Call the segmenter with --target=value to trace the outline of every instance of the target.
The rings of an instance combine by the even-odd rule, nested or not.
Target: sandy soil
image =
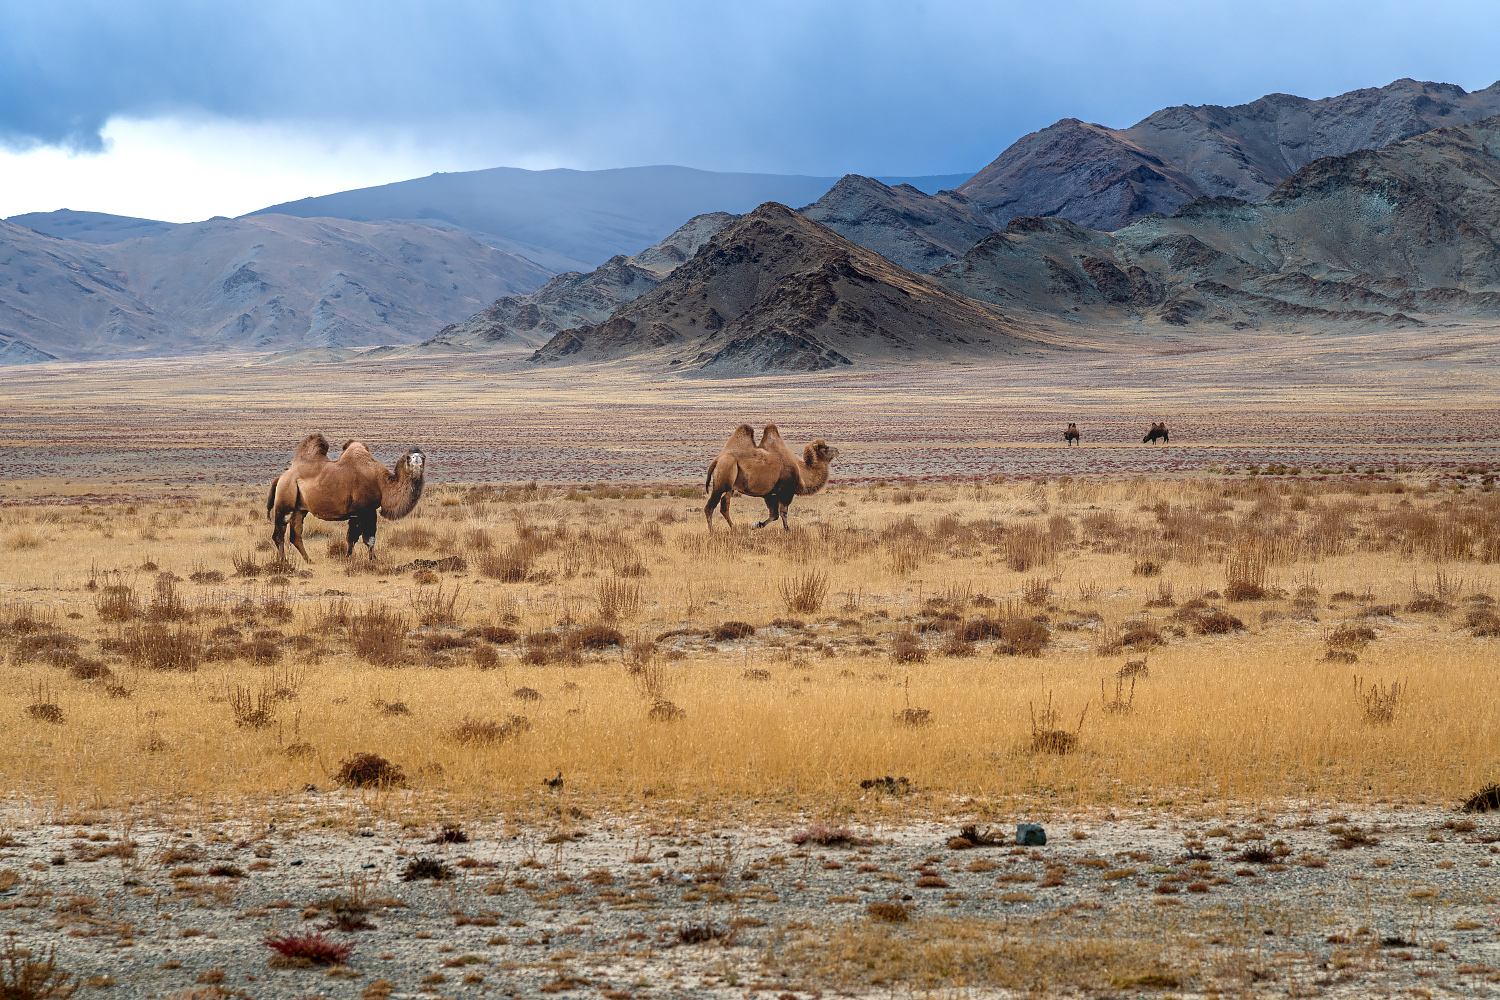
[[[672,829],[636,827],[625,817],[589,816],[560,829],[470,828],[468,844],[432,845],[432,832],[372,820],[356,792],[306,793],[288,807],[306,820],[277,829],[242,821],[139,826],[127,832],[136,856],[83,860],[122,839],[119,825],[35,822],[14,806],[0,867],[21,877],[0,895],[0,928],[33,953],[55,945],[60,965],[119,997],[160,996],[209,983],[253,997],[358,997],[379,978],[391,982],[391,996],[537,994],[625,996],[886,995],[890,987],[830,983],[800,955],[831,926],[861,920],[868,902],[889,900],[909,906],[912,920],[976,920],[1082,928],[1171,918],[1173,942],[1200,972],[1181,983],[1190,996],[1229,986],[1227,967],[1247,963],[1246,995],[1364,996],[1423,990],[1490,996],[1500,958],[1495,911],[1497,821],[1426,807],[1186,818],[1176,809],[1049,818],[1046,847],[949,848],[963,818],[857,831],[869,846],[790,844],[796,828],[742,829],[685,823]],[[327,932],[355,949],[342,970],[269,968],[265,936],[327,926],[334,897],[365,902],[373,929]],[[419,855],[449,865],[448,881],[401,881],[399,875]],[[738,932],[733,942],[679,943],[679,930],[704,925]],[[1376,843],[1339,849],[1337,830],[1362,832]],[[1061,885],[1040,885],[1048,870],[1059,870]],[[1014,816],[994,826],[1009,841]]]

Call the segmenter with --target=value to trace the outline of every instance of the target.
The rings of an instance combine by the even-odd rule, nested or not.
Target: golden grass
[[[1193,480],[945,486],[837,489],[799,503],[793,531],[704,530],[700,501],[638,491],[435,488],[372,565],[363,554],[251,577],[232,575],[268,558],[262,496],[205,488],[194,499],[154,505],[5,509],[2,527],[45,536],[37,548],[15,550],[0,574],[10,598],[0,610],[0,716],[12,734],[0,767],[5,786],[35,799],[94,806],[168,800],[268,801],[311,783],[327,789],[342,762],[363,751],[389,758],[426,797],[380,793],[391,810],[504,806],[539,813],[557,802],[729,817],[797,811],[870,819],[974,799],[980,812],[1022,797],[1043,808],[1282,799],[1459,799],[1490,781],[1500,742],[1500,685],[1478,595],[1496,590],[1500,508],[1493,494],[1213,477]],[[1105,712],[1099,695],[1131,658],[1147,660],[1128,701]],[[401,563],[454,555],[469,565],[424,585]],[[867,796],[859,781],[890,774],[910,778],[914,796]],[[1269,599],[1225,603],[1218,595],[1234,580],[1263,588]],[[40,686],[63,715],[60,724],[27,712]],[[1050,731],[1076,733],[1076,742],[1036,740]],[[565,793],[541,784],[562,770]]]

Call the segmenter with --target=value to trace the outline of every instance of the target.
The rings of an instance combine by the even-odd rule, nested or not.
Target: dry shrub
[[[1050,639],[1050,631],[1042,623],[1029,620],[1019,620],[1003,623],[1001,630],[1001,637],[1004,642],[1009,644],[1010,650],[1014,655],[1039,656],[1042,649]]]
[[[232,555],[232,562],[234,569],[234,575],[248,578],[258,576],[262,571],[262,567],[256,561],[253,553],[237,554]]]
[[[526,716],[511,713],[502,724],[491,720],[466,717],[448,732],[449,738],[455,742],[466,745],[491,746],[505,742],[531,729],[531,724]]]
[[[38,548],[45,540],[40,535],[26,527],[21,527],[7,534],[5,542],[7,548],[11,550],[21,550]]]
[[[453,624],[458,621],[460,614],[457,607],[462,587],[457,585],[451,594],[445,594],[445,586],[440,581],[436,587],[420,586],[412,598],[412,604],[418,623],[425,626]]]
[[[572,630],[563,637],[563,646],[569,650],[592,649],[602,649],[624,645],[625,637],[621,632],[614,628],[606,625],[596,624]]]
[[[535,536],[519,539],[515,544],[499,551],[491,550],[482,552],[478,559],[478,571],[485,577],[509,583],[524,582],[533,575],[535,561],[552,547],[550,540]]]
[[[652,705],[647,713],[649,720],[657,722],[674,722],[685,718],[687,713],[670,701],[663,699],[657,699]]]
[[[1500,784],[1491,784],[1481,789],[1468,798],[1460,807],[1465,813],[1500,811]]]
[[[605,579],[598,584],[596,595],[600,620],[607,622],[632,618],[639,613],[641,605],[640,585],[617,579]]]
[[[1356,698],[1362,702],[1365,720],[1373,724],[1389,725],[1393,722],[1400,704],[1405,694],[1406,686],[1403,682],[1395,681],[1386,686],[1376,682],[1365,688],[1362,678],[1356,675],[1354,686]]]
[[[95,598],[94,604],[99,620],[105,622],[118,622],[127,621],[137,617],[141,614],[139,603],[131,587],[120,584],[103,587]]]
[[[381,787],[404,786],[406,782],[405,774],[399,766],[376,754],[367,752],[357,754],[341,762],[340,766],[334,777],[342,785],[358,787]]]
[[[499,665],[499,656],[493,648],[487,645],[480,645],[473,648],[472,653],[472,659],[476,669],[483,670],[496,669]]]
[[[197,633],[184,628],[172,629],[165,625],[154,623],[128,630],[118,642],[117,648],[124,653],[132,666],[156,670],[186,671],[195,669],[205,656],[205,649],[201,638]],[[102,640],[100,648],[107,648]]]
[[[1199,635],[1210,634],[1227,634],[1245,629],[1243,622],[1236,617],[1220,610],[1211,610],[1206,613],[1197,616],[1192,619],[1193,628]]]
[[[1362,650],[1367,643],[1376,639],[1377,635],[1373,628],[1367,625],[1342,625],[1328,636],[1327,641],[1330,648],[1357,651]]]
[[[342,966],[353,952],[353,945],[332,940],[322,933],[295,934],[291,932],[267,937],[262,942],[275,953],[272,961],[281,967],[291,967],[317,965]]]
[[[860,847],[871,846],[874,842],[869,838],[859,835],[845,827],[832,827],[822,824],[818,824],[795,833],[789,838],[789,842],[799,846],[810,844],[826,847]]]
[[[779,589],[784,606],[789,613],[814,614],[821,609],[828,590],[828,578],[826,573],[814,570],[806,573],[782,579],[779,585]]]
[[[747,622],[739,621],[726,621],[715,627],[708,632],[708,637],[716,641],[731,641],[754,636],[757,631],[756,627]]]
[[[975,655],[975,647],[973,643],[964,640],[956,633],[950,633],[938,651],[941,655],[954,658],[971,656]]]
[[[1258,600],[1267,597],[1266,589],[1269,560],[1264,550],[1258,547],[1244,546],[1228,561],[1224,599],[1230,601]]]
[[[751,668],[743,671],[742,676],[743,679],[755,681],[768,681],[772,679],[772,675],[770,671],[762,668]]]
[[[928,654],[915,634],[911,632],[903,632],[893,638],[891,648],[891,658],[898,663],[916,663],[925,662]]]
[[[1359,662],[1359,657],[1357,653],[1350,651],[1330,648],[1325,653],[1323,660],[1332,663],[1351,664]]]
[[[374,605],[351,617],[348,629],[348,639],[353,652],[368,663],[379,666],[389,666],[403,662],[406,658],[406,637],[409,626],[408,620],[400,613],[383,605]]]
[[[1475,608],[1467,612],[1464,621],[1464,627],[1470,629],[1473,636],[1477,638],[1500,637],[1500,615],[1487,608]]]
[[[45,682],[39,682],[30,689],[32,702],[25,710],[28,716],[38,721],[59,725],[64,722],[64,712],[56,702],[55,694]]]
[[[258,729],[270,727],[275,721],[274,709],[277,698],[271,691],[263,689],[253,695],[248,687],[236,686],[229,699],[231,709],[236,726]]]
[[[1052,596],[1052,590],[1049,581],[1042,577],[1036,577],[1026,580],[1022,588],[1023,600],[1026,604],[1036,607],[1045,605]]]
[[[0,996],[7,1000],[66,1000],[74,994],[78,987],[77,977],[58,968],[55,959],[55,946],[49,946],[40,957],[35,957],[31,951],[18,946],[14,937],[8,937],[0,948]]]
[[[1143,559],[1135,563],[1132,568],[1132,574],[1144,577],[1153,577],[1158,575],[1162,572],[1162,567],[1160,563],[1149,559]]]
[[[976,642],[1000,638],[1003,630],[1003,623],[989,618],[978,618],[967,623],[955,634],[965,642]]]
[[[1047,703],[1039,719],[1034,706],[1030,704],[1031,714],[1031,742],[1030,747],[1032,752],[1065,755],[1074,751],[1078,745],[1082,727],[1089,707],[1086,703],[1080,717],[1076,731],[1070,732],[1059,728],[1059,714],[1053,709],[1051,693],[1049,691]]]
[[[933,721],[931,711],[923,708],[907,707],[893,714],[894,720],[899,724],[910,727],[916,728],[928,725]]]
[[[423,550],[430,549],[436,540],[436,535],[430,530],[420,524],[409,524],[392,530],[388,535],[388,544],[393,547],[414,550]]]
[[[422,638],[422,648],[431,652],[436,652],[469,647],[472,639],[464,635],[456,635],[452,633],[432,633]]]
[[[1037,525],[1027,524],[1007,530],[1004,537],[1005,560],[1008,568],[1015,572],[1026,572],[1034,567],[1050,561],[1053,554],[1052,540],[1050,535],[1046,533]]]

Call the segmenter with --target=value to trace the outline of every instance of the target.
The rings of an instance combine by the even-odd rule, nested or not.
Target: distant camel
[[[1169,443],[1169,439],[1168,430],[1165,423],[1157,422],[1153,422],[1146,436],[1143,439],[1143,443],[1154,443],[1159,440],[1164,444]]]
[[[1065,446],[1071,447],[1075,444],[1081,444],[1081,436],[1075,423],[1070,422],[1064,432]]]
[[[377,511],[388,520],[399,520],[415,507],[423,490],[426,456],[417,448],[410,449],[397,461],[394,473],[387,470],[359,440],[346,441],[336,462],[327,459],[329,444],[320,432],[307,436],[297,447],[290,468],[272,483],[267,502],[267,515],[274,523],[273,537],[280,559],[284,561],[287,527],[290,522],[292,543],[306,561],[311,562],[302,543],[302,523],[307,513],[325,521],[349,521],[346,556],[351,555],[356,542],[363,540],[373,561]]]
[[[806,446],[800,460],[786,447],[775,424],[767,424],[757,446],[752,428],[743,423],[732,434],[721,453],[708,468],[704,487],[709,497],[705,510],[706,520],[711,531],[713,509],[718,506],[726,522],[733,528],[729,513],[730,499],[734,492],[763,498],[768,508],[768,518],[753,525],[758,529],[779,518],[787,530],[788,508],[794,496],[815,494],[827,484],[830,462],[839,456],[839,451],[819,439]]]

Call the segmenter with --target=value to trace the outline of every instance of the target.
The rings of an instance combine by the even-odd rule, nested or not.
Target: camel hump
[[[295,451],[295,458],[326,458],[329,450],[329,445],[327,439],[320,431],[309,435],[298,445]]]
[[[747,424],[741,424],[733,432],[726,443],[725,450],[753,449],[755,445],[755,439],[753,428]]]
[[[768,446],[768,442],[777,442],[781,441],[779,430],[774,423],[768,423],[763,430],[761,438],[760,447],[764,448]]]

